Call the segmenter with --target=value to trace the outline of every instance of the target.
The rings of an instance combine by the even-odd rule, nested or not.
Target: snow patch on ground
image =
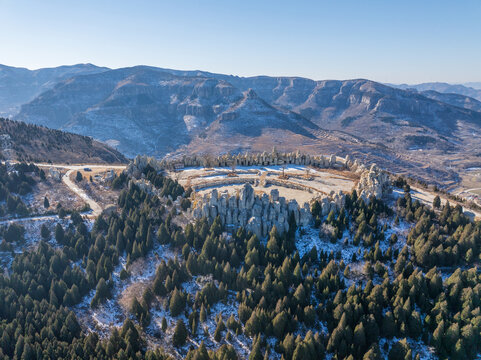
[[[203,341],[207,349],[215,350],[223,344],[229,344],[233,346],[240,358],[245,359],[249,356],[251,345],[251,339],[243,334],[237,336],[235,333],[231,332],[231,341],[226,341],[226,336],[228,329],[222,333],[222,338],[219,342],[215,342],[214,335],[217,326],[216,317],[220,313],[225,324],[232,314],[238,320],[237,312],[239,305],[235,298],[235,294],[231,291],[226,299],[211,305],[210,312],[207,316],[205,322],[199,322],[196,335],[188,338],[186,345],[179,349],[172,347],[172,338],[176,324],[179,319],[183,320],[188,328],[189,324],[186,312],[176,317],[171,316],[164,298],[161,302],[155,301],[151,309],[151,322],[146,331],[148,338],[149,347],[154,348],[160,346],[164,347],[169,353],[174,354],[178,359],[184,358],[191,346],[198,347]],[[209,277],[198,276],[182,284],[182,289],[195,298],[196,292],[202,289],[203,286]],[[167,320],[168,327],[164,333],[161,328],[163,317]]]
[[[130,274],[129,278],[123,281],[120,278],[120,272],[126,268],[126,257],[122,256],[119,260],[119,266],[118,264],[112,273],[113,286],[112,289],[112,297],[93,309],[89,306],[95,294],[95,288],[80,303],[72,308],[79,319],[82,326],[88,331],[98,331],[101,336],[107,336],[114,327],[120,328],[129,315],[127,310],[120,302],[122,296],[129,287],[135,284],[145,284],[151,282],[154,278],[157,267],[163,260],[167,261],[174,258],[176,255],[168,246],[157,243],[153,250],[144,258],[138,259],[127,269]],[[140,298],[141,294],[135,294]]]
[[[357,245],[353,245],[354,229],[349,230],[345,230],[341,238],[334,242],[324,237],[319,236],[320,229],[311,226],[297,231],[296,236],[296,245],[301,257],[307,254],[315,247],[318,252],[322,251],[328,254],[333,254],[334,258],[338,264],[342,260],[345,265],[349,265],[350,273],[348,277],[341,276],[345,282],[347,287],[357,283],[365,283],[367,279],[364,268],[366,262],[363,259],[364,251],[368,251],[372,248],[363,246],[362,241]],[[407,236],[412,225],[400,219],[398,224],[394,224],[394,218],[391,217],[387,218],[380,217],[378,220],[378,227],[382,228],[386,225],[387,228],[384,233],[384,239],[378,243],[380,248],[384,253],[390,246],[393,251],[400,251],[406,244]],[[383,278],[375,274],[373,281],[376,285],[382,283]],[[388,263],[387,270],[390,278],[393,279],[395,275],[389,263]],[[397,242],[393,244],[390,243],[390,238],[392,234],[396,234],[398,238]],[[352,261],[354,254],[356,254],[357,261]]]
[[[344,239],[349,236],[347,231],[344,232],[342,239],[335,242],[323,238],[321,239],[319,235],[319,229],[312,227],[306,227],[302,232],[298,230],[296,234],[296,246],[300,256],[302,257],[309,252],[314,246],[318,252],[323,251],[329,253],[333,252],[334,256],[339,253],[346,264],[351,261],[353,254],[357,252],[360,246],[354,246],[351,241],[349,244],[344,244]]]
[[[54,248],[61,248],[61,245],[58,244],[55,239],[55,227],[58,222],[64,227],[68,226],[69,220],[65,219],[60,219],[56,217],[46,217],[44,218],[37,218],[34,220],[27,220],[20,223],[25,228],[24,241],[19,243],[11,243],[13,246],[13,252],[8,252],[0,251],[0,265],[6,275],[9,273],[15,254],[20,254],[26,251],[34,250],[42,238],[41,235],[41,228],[44,223],[50,231],[51,236],[47,241],[48,244]],[[2,222],[2,226],[6,228],[16,220],[12,220],[7,222]]]

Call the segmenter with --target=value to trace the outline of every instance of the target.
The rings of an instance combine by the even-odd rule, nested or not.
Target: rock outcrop
[[[312,220],[309,204],[305,203],[302,207],[294,200],[286,201],[285,197],[280,197],[278,190],[272,190],[269,195],[265,194],[259,195],[254,194],[254,190],[250,184],[245,184],[237,195],[230,196],[227,192],[220,194],[216,189],[200,198],[195,200],[193,214],[195,218],[207,217],[212,222],[218,215],[223,225],[231,228],[244,227],[246,230],[251,231],[260,238],[265,237],[274,225],[281,234],[289,230],[289,219],[291,215],[294,217],[295,221],[298,226],[307,226]]]
[[[60,171],[52,167],[53,168],[49,168],[49,174],[52,179],[58,182],[62,181],[61,180],[62,175]]]
[[[216,157],[197,155],[188,156],[186,155],[176,160],[168,159],[162,161],[162,167],[173,169],[187,167],[221,167],[244,166],[266,166],[289,165],[287,164],[312,166],[320,168],[326,168],[345,169],[347,165],[346,161],[343,157],[338,157],[332,154],[328,156],[324,155],[316,155],[304,154],[300,152],[278,152],[274,149],[269,153],[265,152],[261,153],[251,153],[232,155],[228,154]]]
[[[331,193],[330,196],[324,196],[319,199],[318,199],[321,205],[322,216],[326,216],[332,211],[337,211],[341,209],[345,204],[345,195],[341,192],[340,191],[337,193]]]
[[[373,196],[377,198],[381,198],[392,191],[392,184],[389,176],[386,172],[379,169],[376,164],[372,164],[369,170],[365,170],[361,173],[361,177],[357,186],[358,195],[366,201],[368,201],[371,196]]]
[[[135,178],[140,178],[143,170],[148,166],[150,166],[157,171],[162,171],[162,165],[160,161],[153,157],[142,155],[137,155],[134,160],[130,162],[125,171],[129,175]]]
[[[226,155],[215,158],[198,156],[184,157],[179,161],[165,160],[159,161],[154,158],[143,156],[137,156],[127,169],[127,173],[140,180],[136,180],[136,184],[144,190],[150,193],[155,193],[156,189],[148,182],[142,179],[142,172],[145,167],[150,166],[159,171],[166,168],[179,169],[186,167],[203,166],[233,167],[238,165],[243,166],[269,166],[289,164],[306,165],[322,168],[328,168],[347,169],[361,176],[356,188],[359,196],[368,202],[371,196],[380,198],[387,194],[391,191],[391,181],[388,174],[380,169],[374,164],[368,169],[357,160],[352,160],[348,154],[345,159],[334,155],[326,156],[322,155],[316,156],[294,153],[277,153],[274,149],[272,153],[233,155]],[[260,238],[266,236],[274,224],[280,234],[289,231],[289,219],[292,214],[297,226],[307,226],[312,220],[312,216],[309,203],[305,203],[301,206],[294,200],[287,201],[284,197],[279,196],[279,191],[275,188],[268,194],[256,195],[251,185],[247,181],[237,195],[230,195],[226,192],[219,194],[218,190],[214,189],[202,196],[197,195],[193,203],[193,217],[198,218],[206,217],[212,222],[218,215],[225,226],[233,228],[243,227],[254,233]],[[332,193],[327,196],[323,195],[317,197],[321,205],[322,216],[326,216],[332,211],[337,211],[345,205],[345,196],[342,192]],[[236,183],[239,179],[223,179],[223,184],[229,182]]]

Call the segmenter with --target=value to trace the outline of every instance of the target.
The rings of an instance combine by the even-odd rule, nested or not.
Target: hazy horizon
[[[163,67],[146,64],[140,64],[122,67],[110,67],[106,65],[101,65],[89,62],[78,62],[80,63],[64,64],[35,68],[24,67],[7,64],[0,64],[1,65],[16,68],[26,69],[30,71],[35,71],[43,69],[55,68],[63,66],[92,65],[101,68],[107,68],[111,70],[116,70],[125,68],[141,66],[180,71],[196,71],[242,77],[260,77],[265,76],[272,77],[276,77],[276,75],[257,74],[245,76],[236,74],[229,74],[213,71],[209,71],[201,69],[181,69],[169,67]],[[461,85],[476,88],[474,89],[481,87],[481,82],[474,81],[462,82],[447,82],[443,81],[417,82],[401,83],[403,82],[384,82],[371,79],[358,77],[341,79],[334,78],[316,79],[304,76],[292,75],[282,75],[282,77],[301,78],[307,78],[315,81],[332,80],[337,80],[341,81],[361,79],[371,80],[388,85],[390,84],[395,85],[419,85],[427,83],[444,83],[454,85]]]

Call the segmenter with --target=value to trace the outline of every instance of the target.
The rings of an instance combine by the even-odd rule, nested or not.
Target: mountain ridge
[[[59,82],[69,77],[81,74],[90,73],[94,73],[109,70],[108,68],[99,67],[89,63],[84,64],[67,65],[56,67],[31,70],[26,68],[14,67],[0,64],[0,116],[10,116],[16,113],[21,105],[32,100],[44,91],[49,89]]]
[[[389,84],[389,86],[399,88],[404,90],[411,89],[415,89],[418,91],[426,91],[431,90],[436,91],[440,93],[452,93],[467,96],[475,99],[481,102],[481,89],[468,86],[461,84],[452,84],[441,82],[429,82],[431,83],[410,84]],[[474,83],[475,85],[479,83]]]
[[[173,70],[141,65],[131,67],[80,74],[62,80],[21,107],[15,119],[90,136],[114,146],[125,154],[132,156],[143,153],[159,157],[182,152],[232,152],[255,151],[275,146],[281,149],[301,149],[313,152],[328,151],[343,153],[356,152],[370,160],[405,171],[414,163],[434,159],[420,174],[441,173],[448,179],[455,180],[456,176],[446,170],[445,159],[462,154],[469,159],[476,156],[475,149],[481,145],[475,134],[481,134],[481,117],[479,101],[464,95],[447,94],[430,90],[420,91],[409,88],[405,90],[366,79],[336,80],[315,80],[299,77],[273,77],[265,76],[243,77],[199,71]]]

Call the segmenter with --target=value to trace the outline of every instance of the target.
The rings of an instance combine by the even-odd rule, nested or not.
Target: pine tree
[[[44,224],[42,224],[41,229],[41,235],[44,240],[48,240],[50,237],[50,231],[46,225]]]
[[[171,316],[175,317],[179,315],[184,310],[185,306],[185,298],[177,288],[175,288],[171,297],[170,302],[169,308],[171,315]]]
[[[262,360],[263,358],[261,351],[261,346],[260,342],[261,342],[259,338],[255,338],[253,342],[253,346],[251,350],[251,352],[249,356],[249,360]]]
[[[310,358],[308,356],[308,355],[306,347],[304,343],[300,342],[301,343],[298,343],[294,351],[292,358],[292,360],[302,360]]]
[[[174,332],[173,337],[173,345],[177,347],[183,346],[185,343],[188,335],[188,331],[184,323],[180,318],[177,322]]]
[[[202,302],[199,318],[201,322],[205,322],[206,318],[206,310],[204,305]]]
[[[358,348],[360,355],[363,351],[364,353],[364,348],[366,344],[366,336],[363,323],[362,322],[356,326],[354,332],[353,337],[353,341],[354,345]]]
[[[222,336],[222,331],[220,329],[219,324],[216,328],[215,332],[214,333],[214,339],[217,343],[218,342],[221,340]]]
[[[48,199],[45,195],[44,200],[44,208],[47,209],[50,207],[50,204]]]
[[[58,222],[55,229],[55,238],[58,244],[63,244],[65,236],[65,233],[63,228]]]
[[[365,354],[364,353],[363,360],[382,360],[382,359],[379,348],[377,344],[373,345]]]
[[[433,201],[433,206],[435,209],[439,209],[441,206],[441,200],[439,196],[440,195],[436,195],[436,196]]]
[[[96,288],[96,292],[91,302],[91,306],[94,307],[110,295],[110,290],[104,278],[101,278],[98,283]]]
[[[157,233],[158,240],[160,244],[166,244],[170,242],[170,236],[167,229],[166,225],[163,223],[162,223],[159,228],[158,232]]]
[[[281,313],[277,314],[275,318],[273,319],[272,323],[274,334],[278,339],[282,339],[284,335],[285,330],[287,323],[288,317],[287,319],[287,315],[283,310]]]

